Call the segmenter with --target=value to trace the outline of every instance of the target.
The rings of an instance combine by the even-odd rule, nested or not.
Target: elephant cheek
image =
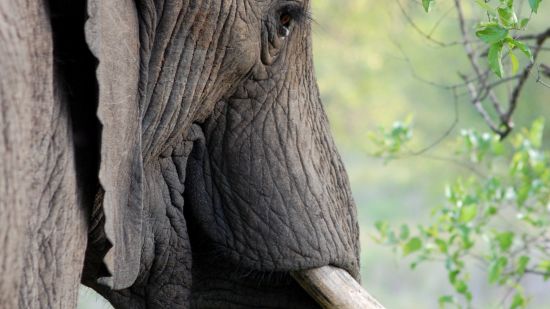
[[[220,115],[209,120],[203,127],[205,137],[196,141],[188,163],[188,176],[186,180],[186,202],[188,199],[188,218],[193,218],[200,238],[211,243],[209,248],[233,264],[248,269],[259,271],[289,271],[312,268],[331,264],[340,266],[357,276],[358,272],[355,208],[348,189],[347,179],[331,143],[323,144],[314,139],[300,140],[295,129],[289,127],[287,131],[276,127],[280,119],[267,109],[251,114],[257,104],[250,99],[227,104]],[[312,153],[323,153],[333,160],[306,158]],[[301,134],[315,136],[304,128]],[[314,134],[326,134],[324,130]]]

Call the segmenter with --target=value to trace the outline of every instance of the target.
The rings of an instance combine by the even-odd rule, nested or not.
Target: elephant
[[[317,308],[317,303],[293,278],[293,273],[329,266],[343,270],[359,281],[359,229],[348,177],[330,132],[315,77],[312,52],[310,0],[52,0],[0,1],[0,144],[0,277],[0,308],[75,308],[80,282],[94,289],[117,308]]]

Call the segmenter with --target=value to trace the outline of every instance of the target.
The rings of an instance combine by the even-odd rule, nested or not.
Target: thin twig
[[[550,88],[550,84],[543,81],[542,76],[543,75],[550,77],[550,68],[543,64],[539,65],[537,78],[536,82],[544,86],[545,87]]]
[[[510,129],[510,125],[506,122],[502,121],[504,114],[501,107],[501,104],[491,88],[487,90],[490,99],[493,105],[493,107],[500,117],[504,128],[502,131],[493,121],[488,113],[482,105],[482,101],[477,98],[480,91],[476,90],[474,85],[470,84],[468,88],[472,97],[472,103],[476,109],[482,116],[484,120],[495,133],[501,136],[505,132]],[[464,41],[464,47],[469,61],[474,71],[475,75],[479,78],[481,89],[487,89],[486,78],[483,77],[477,57],[472,46],[468,41],[467,28],[461,2],[460,0],[454,0],[458,18],[460,31]]]
[[[448,47],[465,44],[463,43],[465,42],[454,41],[456,42],[443,42],[436,39],[432,37],[434,30],[433,28],[430,32],[431,33],[427,33],[423,30],[414,22],[405,9],[402,4],[399,0],[396,0],[397,3],[400,10],[407,21],[413,28],[416,31],[422,36],[426,38],[429,41],[441,47]],[[436,25],[438,24],[437,22]]]
[[[453,88],[454,89],[452,89],[454,101],[453,99],[454,111],[454,118],[452,122],[446,131],[437,139],[433,142],[427,146],[417,151],[411,153],[410,156],[418,156],[423,154],[430,150],[439,144],[450,135],[455,128],[459,121],[458,98],[456,93],[456,89]]]

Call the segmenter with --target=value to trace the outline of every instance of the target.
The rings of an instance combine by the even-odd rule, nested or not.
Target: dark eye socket
[[[294,22],[299,23],[305,19],[309,15],[306,11],[305,8],[300,5],[296,4],[291,4],[282,8],[279,12],[279,21],[280,25],[288,28]]]
[[[294,23],[298,24],[302,22],[308,15],[304,8],[300,5],[294,4],[284,6],[279,12],[278,19],[279,26],[278,32],[280,37],[288,37],[290,34],[292,24]]]
[[[293,19],[291,15],[289,13],[285,12],[283,12],[280,16],[280,24],[284,27],[289,28],[292,20]]]

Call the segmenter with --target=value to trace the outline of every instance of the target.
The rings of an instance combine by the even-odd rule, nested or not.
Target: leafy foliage
[[[370,140],[375,146],[376,151],[371,154],[377,157],[381,157],[388,161],[394,158],[398,154],[402,152],[402,146],[406,144],[411,139],[412,135],[411,125],[412,121],[412,117],[410,115],[404,122],[395,122],[390,130],[387,130],[381,126],[376,132],[370,132],[368,136]]]
[[[499,0],[497,5],[493,6],[489,4],[489,0],[475,0],[478,5],[487,15],[488,22],[479,23],[476,32],[477,37],[489,45],[488,60],[489,66],[493,73],[499,77],[504,75],[502,62],[504,55],[509,55],[512,69],[512,74],[516,74],[518,69],[518,62],[514,50],[519,49],[531,62],[533,57],[530,48],[524,43],[516,39],[512,36],[511,32],[516,30],[521,31],[528,25],[530,18],[526,18],[518,19],[513,0]],[[541,0],[529,1],[532,11],[536,13]]]
[[[427,13],[430,11],[432,6],[434,2],[434,0],[422,0],[422,4],[424,8]]]
[[[448,279],[454,290],[454,295],[442,295],[438,300],[441,307],[451,304],[459,308],[472,306],[473,298],[470,280],[474,266],[483,268],[488,283],[515,292],[511,296],[501,301],[509,308],[525,308],[530,301],[521,280],[527,275],[541,276],[544,280],[550,279],[550,235],[548,231],[550,224],[550,152],[543,149],[542,144],[544,119],[537,119],[530,128],[521,130],[512,138],[502,142],[496,135],[468,130],[462,131],[458,143],[457,156],[472,165],[476,171],[472,176],[459,178],[446,188],[446,204],[433,210],[431,223],[419,226],[413,234],[407,224],[395,229],[386,222],[376,222],[378,234],[376,240],[413,259],[411,265],[413,269],[420,263],[430,261],[441,264],[446,270]],[[384,145],[392,145],[392,149],[403,147],[401,138],[396,138],[393,144],[385,141]],[[411,132],[408,126],[405,131]]]
[[[474,0],[478,5],[486,16],[486,21],[478,23],[477,28],[475,33],[477,37],[488,45],[488,53],[487,55],[489,67],[494,74],[501,78],[505,75],[502,62],[505,57],[508,56],[511,64],[512,74],[516,74],[519,68],[517,57],[514,53],[517,49],[533,62],[533,56],[529,47],[523,42],[516,39],[515,32],[524,30],[530,21],[530,17],[518,18],[516,7],[520,1],[508,0]],[[537,13],[540,4],[542,0],[528,0],[532,13]],[[426,12],[429,12],[436,0],[423,0],[422,4]]]

